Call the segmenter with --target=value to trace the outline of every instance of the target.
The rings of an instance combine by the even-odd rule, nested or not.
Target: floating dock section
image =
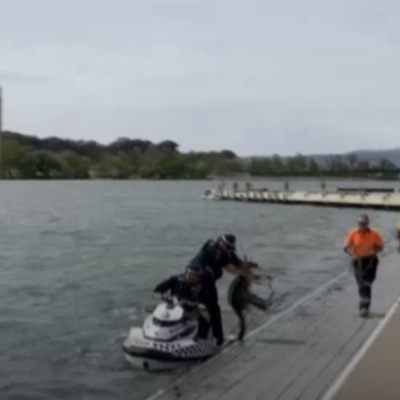
[[[356,191],[354,190],[346,191],[342,189],[334,192],[328,192],[322,191],[318,192],[308,191],[272,191],[264,189],[260,190],[253,189],[253,190],[238,191],[234,190],[218,190],[213,194],[216,200],[257,202],[286,204],[289,205],[306,205],[319,206],[364,208],[388,210],[396,211],[400,209],[400,192],[396,191]]]

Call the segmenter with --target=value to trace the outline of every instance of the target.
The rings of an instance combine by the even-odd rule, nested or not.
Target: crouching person
[[[187,314],[188,315],[198,319],[199,327],[197,338],[207,339],[210,326],[208,321],[204,315],[200,311],[200,294],[202,289],[203,279],[202,269],[194,266],[187,268],[184,274],[174,275],[157,285],[154,291],[154,296],[166,300],[170,299],[174,297],[177,298]]]

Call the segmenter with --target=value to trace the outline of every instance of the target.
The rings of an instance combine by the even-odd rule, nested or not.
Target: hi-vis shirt
[[[361,257],[368,254],[376,251],[377,247],[384,248],[383,240],[379,232],[375,230],[370,228],[366,232],[362,231],[357,228],[353,228],[349,233],[345,241],[345,247],[349,247],[352,252],[357,256]]]

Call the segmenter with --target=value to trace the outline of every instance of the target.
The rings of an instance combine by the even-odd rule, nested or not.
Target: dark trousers
[[[354,271],[359,292],[360,301],[359,306],[360,310],[365,309],[369,310],[371,302],[372,294],[372,285],[375,280],[379,261],[375,255],[371,257],[367,257],[360,260],[353,260],[352,264]]]
[[[208,321],[204,316],[200,315],[198,320],[199,326],[197,337],[201,339],[207,339],[210,326],[209,322]]]
[[[204,304],[209,314],[213,335],[217,342],[218,343],[222,343],[224,337],[223,333],[222,322],[222,318],[220,306],[218,300],[218,293],[215,279],[211,276],[207,275],[203,281],[203,287],[200,294],[200,302]]]

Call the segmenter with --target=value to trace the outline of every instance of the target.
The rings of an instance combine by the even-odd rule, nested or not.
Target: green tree
[[[265,176],[272,175],[273,173],[273,167],[271,159],[266,157],[262,157],[264,158],[252,158],[249,165],[249,171],[250,175],[257,176]]]
[[[90,159],[79,155],[73,151],[64,151],[59,157],[59,161],[62,167],[61,172],[64,178],[73,179],[86,179],[90,177],[90,172],[91,164]]]
[[[358,160],[356,167],[356,170],[361,172],[362,173],[368,173],[370,170],[370,164],[368,160],[365,160],[361,159],[363,160]]]
[[[358,157],[356,153],[351,153],[347,155],[347,161],[350,168],[350,170],[355,170],[359,161]]]
[[[35,169],[35,178],[45,179],[58,178],[62,177],[62,164],[58,158],[55,154],[44,150],[40,150],[32,153],[32,165]]]
[[[381,172],[392,172],[396,170],[397,169],[395,165],[389,160],[382,158],[379,161],[378,167]]]
[[[307,175],[308,173],[308,163],[307,158],[299,154],[294,157],[290,157],[286,162],[286,169],[289,174],[294,175]]]
[[[287,174],[287,166],[280,156],[276,154],[275,153],[272,157],[271,161],[273,174],[276,175],[284,175],[286,172]]]
[[[314,160],[316,159],[310,158],[308,161],[308,170],[310,175],[315,176],[320,174],[320,168],[319,164]]]
[[[19,144],[16,140],[9,139],[3,141],[2,146],[1,169],[3,178],[23,178],[24,170],[26,166],[28,156],[28,152],[26,148]]]
[[[327,171],[326,171],[328,175],[339,176],[347,176],[349,173],[349,166],[344,162],[342,157],[338,156],[332,156],[327,159]]]

